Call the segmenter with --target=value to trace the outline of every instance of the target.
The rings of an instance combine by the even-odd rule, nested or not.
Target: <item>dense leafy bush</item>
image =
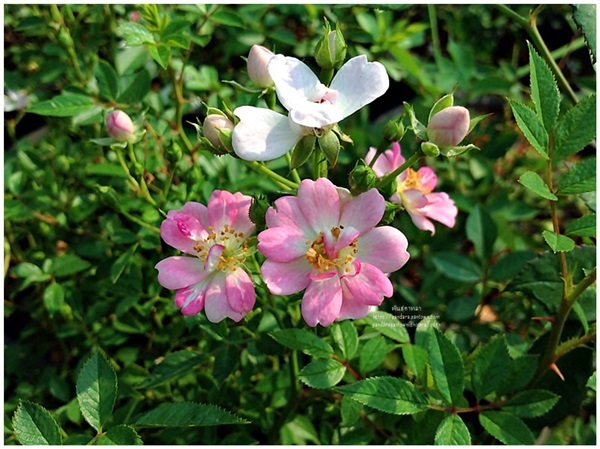
[[[596,231],[595,6],[457,5],[14,5],[5,5],[5,144],[4,165],[5,349],[4,354],[5,440],[7,444],[384,444],[593,444],[595,440]]]

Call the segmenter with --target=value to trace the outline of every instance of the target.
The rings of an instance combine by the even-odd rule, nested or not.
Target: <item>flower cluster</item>
[[[161,227],[163,241],[188,255],[169,257],[156,265],[159,283],[166,288],[176,290],[175,303],[184,315],[194,315],[204,310],[209,321],[218,322],[226,318],[239,322],[253,307],[256,300],[253,277],[261,277],[271,294],[284,296],[302,293],[301,313],[308,326],[328,326],[338,320],[362,318],[394,293],[389,275],[403,267],[409,259],[407,237],[393,226],[378,226],[386,210],[386,200],[375,187],[377,179],[396,172],[405,162],[398,142],[394,142],[391,149],[379,153],[376,148],[370,148],[361,171],[350,176],[350,185],[365,184],[354,197],[348,189],[337,187],[326,177],[300,180],[296,195],[281,196],[272,204],[255,206],[250,220],[251,197],[238,193],[215,190],[206,205],[188,201],[180,210],[169,212]],[[306,136],[322,139],[342,120],[385,93],[390,85],[384,66],[377,62],[368,62],[364,55],[352,58],[342,65],[347,49],[340,32],[329,30],[318,48],[318,62],[333,78],[328,86],[322,83],[309,67],[298,59],[276,54],[261,46],[253,46],[248,56],[248,76],[264,94],[276,95],[288,115],[269,109],[241,105],[232,112],[239,120],[217,110],[210,111],[203,124],[203,141],[214,154],[232,153],[247,161],[267,161],[284,155]],[[417,169],[407,168],[395,177],[396,188],[389,200],[402,206],[418,228],[435,233],[434,220],[450,228],[456,224],[457,208],[446,192],[434,192],[438,177],[429,166]],[[470,128],[468,110],[452,105],[452,95],[445,97],[435,105],[425,134],[418,135],[430,145],[454,152]],[[259,272],[253,272],[245,262],[250,257],[254,268],[261,259],[254,259],[258,253],[265,257]],[[400,120],[392,127],[399,140],[405,132]],[[255,223],[262,227],[255,240],[252,236],[257,231]]]

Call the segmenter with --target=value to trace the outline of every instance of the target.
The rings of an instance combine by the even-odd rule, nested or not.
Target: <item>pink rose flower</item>
[[[252,309],[255,303],[255,292],[252,280],[243,267],[248,251],[247,241],[249,236],[255,232],[255,225],[249,220],[250,197],[242,194],[216,190],[210,197],[207,206],[194,202],[188,202],[180,210],[170,211],[161,225],[161,236],[165,242],[177,249],[192,256],[173,256],[159,262],[155,267],[158,271],[158,281],[165,288],[175,290],[175,303],[184,315],[196,315],[204,309],[209,321],[216,323],[227,317],[238,322]]]
[[[397,187],[396,193],[389,200],[402,205],[409,214],[414,224],[420,229],[430,231],[433,236],[435,232],[434,224],[429,220],[435,220],[450,228],[454,227],[458,211],[452,199],[444,192],[432,193],[437,184],[437,176],[431,167],[422,167],[417,171],[409,168],[396,177]],[[378,157],[373,166],[373,169],[378,178],[399,168],[405,161],[398,142],[394,142],[391,149],[387,150]],[[366,163],[370,164],[377,152],[376,148],[371,147],[365,159]]]
[[[371,307],[380,305],[385,297],[393,296],[393,286],[386,274],[400,269],[409,259],[407,238],[397,229],[387,226],[375,228],[384,214],[385,200],[375,188],[353,198],[348,190],[337,188],[325,177],[315,181],[306,179],[301,182],[297,197],[289,196],[282,197],[275,201],[275,208],[269,208],[266,215],[267,229],[258,235],[258,250],[268,258],[260,269],[266,284],[271,292],[278,295],[290,295],[306,289],[302,301],[302,314],[307,324],[313,327],[319,324],[327,327],[337,320],[362,318],[367,315]]]

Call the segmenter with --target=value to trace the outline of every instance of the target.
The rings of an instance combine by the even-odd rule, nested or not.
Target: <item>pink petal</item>
[[[226,277],[225,284],[226,293],[231,309],[237,312],[247,314],[254,307],[255,301],[255,291],[253,283],[248,274],[243,270],[238,268],[234,271],[228,273]]]
[[[363,262],[361,265],[361,271],[354,276],[347,276],[342,279],[342,283],[350,294],[357,301],[367,305],[380,305],[383,300],[383,296],[389,297],[393,295],[393,287],[391,282],[381,270],[372,265]]]
[[[210,247],[208,251],[207,257],[204,266],[205,271],[209,273],[213,272],[217,267],[220,262],[222,254],[224,250],[224,245],[215,244]]]
[[[158,271],[158,280],[161,285],[168,289],[179,289],[187,287],[200,281],[206,277],[208,273],[204,270],[204,265],[199,258],[180,256],[172,256],[157,263],[155,267]]]
[[[238,219],[238,213],[240,208],[238,203],[238,199],[231,193],[227,191],[215,190],[212,194],[207,204],[209,222],[215,231],[219,231],[223,229],[226,224],[234,230],[234,226]]]
[[[301,308],[304,319],[309,326],[314,327],[318,324],[325,326],[329,326],[338,318],[342,303],[342,291],[339,278],[336,276],[326,280],[318,281],[312,281],[308,286],[302,300]]]
[[[310,247],[309,242],[304,235],[299,233],[295,228],[279,227],[269,228],[258,234],[258,250],[269,259],[278,262],[288,262],[305,255]]]
[[[272,294],[279,295],[290,295],[301,291],[307,287],[310,281],[308,275],[313,268],[304,257],[302,257],[290,262],[277,262],[267,259],[263,264],[261,268],[261,273],[265,282]]]
[[[323,237],[326,252],[330,259],[332,260],[338,257],[339,251],[348,246],[360,235],[359,231],[351,226],[345,226],[340,232],[337,238],[333,236],[332,232],[328,230],[324,232]]]
[[[250,219],[249,213],[252,200],[252,197],[243,194],[239,192],[233,194],[235,200],[237,201],[238,209],[237,219],[235,223],[233,223],[233,228],[237,233],[241,232],[247,237],[251,235],[255,232],[256,228],[254,224]]]
[[[205,312],[208,320],[214,323],[220,322],[225,318],[230,318],[237,322],[239,322],[247,313],[237,312],[232,309],[227,298],[226,285],[226,275],[222,272],[216,272],[211,281],[207,290],[205,298]]]
[[[339,222],[345,227],[350,226],[363,233],[377,225],[383,216],[385,209],[385,200],[381,194],[375,189],[370,189],[369,191],[362,193],[356,197],[352,198],[343,208]]]
[[[191,255],[195,255],[197,254],[194,247],[197,244],[195,240],[191,238],[188,233],[182,232],[181,222],[171,218],[167,218],[161,223],[160,232],[162,239],[169,245],[181,251]]]
[[[304,233],[308,239],[313,240],[317,237],[317,235],[307,222],[300,208],[298,198],[293,196],[285,196],[279,198],[274,203],[274,207],[268,208],[266,215],[266,222],[269,228],[278,227],[278,226],[285,227],[294,228],[300,233]]]
[[[207,229],[209,225],[207,207],[200,203],[191,201],[186,203],[185,203],[181,210],[183,212],[190,214],[196,218],[204,229]]]
[[[413,189],[409,189],[402,192],[402,194],[404,201],[403,203],[405,207],[409,212],[414,209],[418,209],[427,205],[427,200],[425,194],[419,190]]]
[[[343,297],[343,301],[338,318],[338,320],[351,319],[360,319],[365,317],[369,313],[371,306],[362,303],[356,300],[348,291],[346,287],[342,284]]]
[[[427,214],[421,209],[408,209],[407,207],[407,211],[416,227],[422,230],[430,231],[433,236],[435,233],[435,227],[433,223],[429,220]]]
[[[426,206],[421,209],[428,217],[441,223],[450,228],[454,227],[458,211],[453,200],[445,192],[440,192],[438,193],[431,193],[426,196],[428,202]]]
[[[408,241],[402,232],[395,228],[388,226],[375,228],[359,237],[357,244],[358,252],[356,256],[361,262],[370,264],[378,268],[385,273],[391,273],[401,268],[408,260],[410,256],[407,251]]]
[[[421,185],[424,193],[428,193],[434,190],[437,184],[437,180],[438,180],[437,176],[432,168],[428,167],[421,167],[417,172],[420,179]]]
[[[340,206],[340,201],[339,194],[334,185],[326,178],[320,178],[315,181],[308,179],[303,180],[299,187],[297,196],[301,210],[309,225],[318,233],[326,229],[330,229],[337,226],[339,222]]]
[[[385,151],[378,157],[372,167],[378,177],[382,177],[386,174],[390,173],[402,165],[406,161],[402,155],[398,142],[393,142],[392,148]],[[369,165],[377,152],[376,148],[371,147],[365,159],[365,160]]]
[[[174,300],[176,306],[180,308],[183,315],[194,315],[199,313],[204,307],[204,298],[207,281],[210,281],[210,277],[189,287],[177,290]]]

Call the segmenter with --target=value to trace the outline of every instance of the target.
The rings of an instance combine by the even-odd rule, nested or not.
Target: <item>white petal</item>
[[[234,128],[232,136],[232,142],[235,153],[242,159],[252,161],[266,161],[278,158],[288,152],[302,137],[302,130],[298,127],[290,125],[288,117],[268,109],[248,106],[242,106],[234,109],[234,114],[242,120]]]
[[[305,102],[304,104],[295,109],[291,109],[289,115],[292,121],[299,125],[312,128],[322,128],[337,123],[342,120],[345,116],[336,104],[332,104],[327,102],[319,103]]]
[[[389,87],[389,78],[385,68],[380,62],[368,62],[366,55],[360,55],[349,60],[342,66],[333,79],[330,88],[338,91],[338,97],[335,106],[339,113],[343,118],[347,117],[384,94]]]
[[[315,101],[321,97],[326,87],[322,85],[317,77],[308,66],[296,58],[288,57],[281,55],[275,55],[270,60],[268,66],[268,71],[275,84],[277,95],[281,103],[288,111],[299,108],[302,109],[306,103]]]

